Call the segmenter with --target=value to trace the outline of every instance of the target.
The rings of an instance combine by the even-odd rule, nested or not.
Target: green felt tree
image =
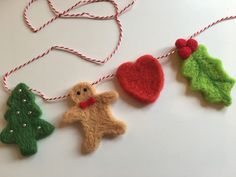
[[[184,76],[190,79],[191,83],[191,87],[192,89],[197,91],[201,91],[204,96],[206,100],[212,103],[219,103],[223,104],[227,106],[231,104],[231,98],[230,93],[233,86],[234,86],[235,80],[230,77],[223,69],[221,61],[217,59],[213,58],[209,56],[207,50],[203,45],[199,45],[197,51],[192,54],[189,58],[184,61],[182,67],[182,71],[181,71]]]
[[[16,86],[16,87],[12,92],[8,100],[7,104],[9,108],[5,114],[5,118],[8,122],[7,126],[3,130],[0,135],[0,138],[3,143],[10,144],[17,144],[19,147],[22,155],[27,156],[35,154],[37,151],[37,140],[44,138],[51,134],[55,128],[51,124],[41,119],[40,118],[42,113],[40,108],[35,102],[35,96],[29,89],[25,84],[21,83]]]

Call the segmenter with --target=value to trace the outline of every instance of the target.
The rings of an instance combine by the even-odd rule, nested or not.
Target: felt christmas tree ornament
[[[37,140],[44,138],[48,136],[53,132],[54,128],[51,124],[40,118],[42,114],[41,110],[35,102],[35,96],[29,89],[25,84],[21,83],[16,86],[16,87],[12,92],[8,100],[7,104],[9,108],[5,114],[5,118],[8,123],[1,133],[0,138],[3,143],[10,144],[17,144],[19,148],[22,155],[25,156],[29,156],[35,154],[37,151]]]
[[[206,47],[202,45],[198,45],[197,41],[191,39],[186,42],[182,39],[176,40],[176,46],[178,49],[178,53],[180,57],[184,60],[182,66],[181,73],[190,80],[192,90],[200,91],[203,95],[205,99],[211,103],[219,103],[229,107],[232,101],[230,94],[231,90],[234,86],[235,80],[230,77],[223,69],[222,62],[218,59],[212,58],[208,53]],[[190,54],[179,52],[184,48],[189,48],[191,52]]]

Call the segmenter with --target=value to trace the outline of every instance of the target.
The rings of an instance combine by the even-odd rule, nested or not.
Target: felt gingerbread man
[[[118,99],[118,93],[114,91],[106,92],[100,94],[96,94],[95,88],[91,84],[83,82],[78,84],[72,88],[69,94],[71,98],[75,105],[66,112],[64,116],[63,123],[70,123],[81,122],[84,133],[84,140],[82,144],[82,153],[89,153],[95,150],[98,146],[103,136],[112,136],[112,137],[123,134],[125,131],[126,127],[124,123],[115,119],[112,114],[109,105],[113,102]]]

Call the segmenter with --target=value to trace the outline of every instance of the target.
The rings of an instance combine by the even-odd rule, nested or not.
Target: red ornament
[[[187,46],[191,48],[192,52],[195,52],[198,48],[198,42],[197,41],[193,39],[189,39],[187,42]]]
[[[116,74],[117,78],[122,88],[130,95],[140,101],[146,103],[153,103],[159,96],[164,84],[164,75],[161,64],[159,63],[157,59],[156,59],[150,55],[146,55],[139,58],[138,58],[136,62],[128,62],[123,64],[118,67]]]
[[[192,53],[191,48],[189,47],[184,47],[179,49],[178,50],[178,54],[180,57],[180,58],[185,60],[185,59],[189,58]]]
[[[179,40],[176,40],[175,44],[176,48],[179,48],[177,49],[182,48],[187,46],[187,41],[184,39],[178,39]]]

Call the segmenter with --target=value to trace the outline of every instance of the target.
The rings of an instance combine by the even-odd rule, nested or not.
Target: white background
[[[44,112],[44,118],[56,126],[55,132],[50,136],[38,142],[39,150],[37,154],[29,158],[23,158],[16,147],[0,144],[0,177],[63,177],[67,176],[74,177],[170,177],[236,177],[236,89],[232,90],[233,104],[229,107],[221,109],[217,106],[210,106],[202,98],[200,94],[191,92],[186,81],[178,74],[179,60],[174,56],[161,61],[165,74],[165,86],[158,101],[148,106],[143,106],[132,99],[123,92],[115,81],[109,81],[97,86],[97,91],[116,90],[120,93],[120,99],[111,107],[115,116],[127,123],[128,129],[125,135],[113,140],[103,140],[97,151],[90,155],[85,156],[80,153],[80,146],[82,139],[76,126],[60,127],[60,122],[64,113],[69,107],[68,102],[64,101],[56,103],[44,103],[41,99],[37,100]],[[124,26],[124,38],[121,48],[111,61],[102,66],[98,66],[81,60],[77,57],[63,52],[53,52],[42,60],[16,73],[9,81],[10,87],[13,88],[17,83],[22,82],[46,92],[50,96],[56,96],[64,93],[73,85],[82,81],[93,81],[106,74],[110,73],[120,64],[126,61],[132,61],[144,54],[160,55],[173,45],[177,38],[189,36],[198,29],[221,17],[228,15],[235,15],[236,9],[236,0],[212,0],[197,1],[189,0],[138,0],[133,10],[122,16],[121,20]],[[2,75],[12,68],[38,55],[53,45],[64,45],[79,50],[86,54],[102,59],[109,53],[117,39],[117,28],[113,21],[99,21],[75,19],[68,20],[60,19],[37,34],[32,33],[25,25],[22,16],[22,11],[28,0],[0,0],[0,74]],[[206,45],[211,55],[222,59],[225,69],[232,77],[236,78],[236,60],[235,53],[236,39],[235,34],[236,20],[223,23],[209,30],[196,39]],[[29,12],[34,25],[40,25],[51,16],[45,0],[39,0]],[[6,123],[3,116],[6,110],[6,102],[9,95],[1,87],[0,92],[0,129],[3,129]],[[107,4],[101,3],[81,9],[100,14],[108,14],[112,12],[112,7]],[[55,4],[61,10],[73,4],[77,0],[56,0]],[[118,2],[121,8],[128,2],[124,0]]]

